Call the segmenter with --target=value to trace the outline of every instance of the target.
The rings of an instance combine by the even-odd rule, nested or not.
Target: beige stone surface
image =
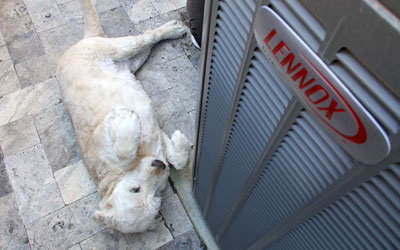
[[[172,240],[173,238],[168,228],[164,225],[164,221],[160,221],[157,226],[155,230],[151,231],[147,231],[142,233],[134,234],[128,234],[126,235],[130,249],[156,249],[161,246]]]
[[[7,59],[8,52],[7,53],[6,55],[0,55],[2,57],[6,57],[3,61],[0,57],[0,82],[2,83],[0,86],[0,97],[13,92],[19,89],[20,87],[20,83],[16,73],[12,62],[11,59]],[[4,48],[7,50],[4,46],[2,50],[0,47],[0,54],[1,54],[5,53]]]
[[[34,116],[34,121],[41,141],[51,166],[54,172],[69,165],[76,163],[81,159],[81,155],[77,145],[77,141],[74,130],[67,111],[62,102],[59,104],[46,109]]]
[[[10,181],[13,187],[19,210],[19,214],[25,225],[30,223],[42,217],[63,207],[64,205],[52,172],[43,149],[42,145],[39,144],[23,151],[7,157],[4,160]]]
[[[55,177],[63,199],[64,203],[68,205],[84,197],[96,192],[96,187],[93,181],[86,168],[81,161],[77,162],[77,163],[70,165],[55,172]]]
[[[41,143],[35,127],[33,120],[31,116],[27,116],[20,119],[2,126],[0,126],[0,145],[5,156],[14,154],[23,151],[23,150],[38,144]]]
[[[74,203],[44,217],[26,226],[27,233],[31,244],[32,250],[39,249],[67,249],[98,233],[104,229],[93,220],[91,216],[98,206],[99,198],[96,192]]]
[[[4,125],[24,117],[25,116],[38,113],[44,109],[55,105],[61,101],[61,97],[59,92],[59,88],[55,77],[48,80],[38,84],[16,91],[4,96],[0,100],[0,126]]]
[[[0,249],[19,250],[30,250],[30,246],[25,230],[24,226],[20,218],[19,218],[15,204],[15,197],[13,193],[2,197],[0,197],[0,244]]]
[[[186,232],[194,228],[193,227],[177,195],[173,194],[163,200],[162,206],[160,211],[165,221],[167,226],[170,230],[173,236],[177,237]]]

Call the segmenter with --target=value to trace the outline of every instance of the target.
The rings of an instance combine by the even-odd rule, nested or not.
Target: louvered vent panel
[[[286,1],[276,0],[271,0],[272,5],[271,7],[284,18],[291,27],[295,30],[297,34],[301,36],[314,51],[317,51],[321,43],[324,39],[326,35],[326,30],[322,23],[309,12],[306,8],[301,1],[297,0]]]
[[[400,164],[391,166],[357,188],[338,200],[279,239],[265,249],[397,249],[400,245]]]
[[[331,69],[346,83],[346,85],[352,92],[375,117],[379,119],[382,124],[392,133],[397,133],[400,129],[400,100],[393,92],[379,81],[350,51],[346,49],[342,49],[337,55],[338,61],[331,65]]]
[[[260,157],[285,110],[290,100],[291,94],[287,88],[280,80],[276,72],[271,68],[263,54],[256,49],[242,93],[240,102],[235,115],[235,119],[233,125],[224,154],[220,173],[208,215],[207,220],[212,231],[216,233],[223,222],[225,217],[232,207],[235,198],[239,195],[252,171]]]
[[[214,167],[218,162],[218,153],[220,148],[225,126],[229,115],[229,110],[234,88],[239,72],[240,65],[247,39],[248,34],[251,24],[253,14],[255,10],[255,3],[252,1],[246,4],[239,0],[234,1],[219,2],[219,8],[216,23],[216,28],[213,51],[211,62],[209,85],[207,93],[205,109],[205,117],[202,129],[202,143],[200,147],[198,178],[202,180],[196,187],[196,196],[200,207],[204,208],[206,197],[212,178]]]
[[[278,225],[322,191],[327,188],[330,184],[348,171],[352,166],[352,162],[346,153],[337,146],[315,122],[307,112],[302,111],[278,149],[253,188],[250,195],[230,227],[221,239],[220,243],[223,249],[244,249],[253,242]]]

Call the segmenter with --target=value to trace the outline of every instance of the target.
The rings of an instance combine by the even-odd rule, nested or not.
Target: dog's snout
[[[151,164],[151,166],[159,168],[164,170],[166,167],[166,165],[164,164],[165,163],[159,160],[153,160]]]

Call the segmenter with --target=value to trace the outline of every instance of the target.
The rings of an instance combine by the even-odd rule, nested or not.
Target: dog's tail
[[[100,24],[98,15],[97,14],[93,4],[92,4],[91,0],[80,0],[81,7],[83,12],[84,22],[84,36],[85,38],[90,37],[94,37],[98,36],[105,37],[106,35]]]

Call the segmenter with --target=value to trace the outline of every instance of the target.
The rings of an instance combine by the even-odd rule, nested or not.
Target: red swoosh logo
[[[348,140],[357,144],[361,144],[365,143],[367,139],[367,135],[366,130],[363,124],[358,116],[342,95],[338,92],[331,82],[309,61],[303,54],[299,53],[300,55],[308,64],[331,88],[336,94],[342,102],[348,109],[354,118],[358,126],[358,130],[356,134],[354,135],[346,135],[339,131],[335,128],[322,117],[321,117],[319,113],[314,110],[314,108],[312,108],[312,109],[321,120],[330,128],[336,133],[342,137]]]

